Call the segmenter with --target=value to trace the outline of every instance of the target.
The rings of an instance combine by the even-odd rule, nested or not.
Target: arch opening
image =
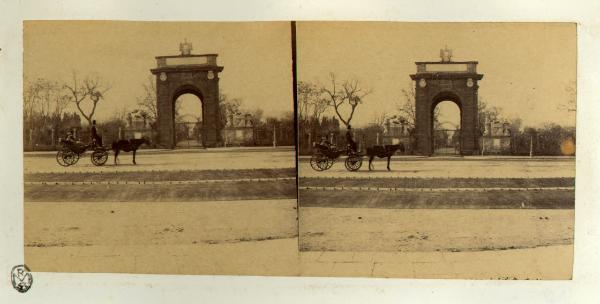
[[[431,135],[433,151],[433,155],[460,155],[462,150],[461,147],[461,137],[462,111],[460,102],[456,99],[440,98],[433,103],[431,113],[431,120],[432,124],[431,129],[432,134]]]
[[[205,147],[204,117],[203,104],[201,94],[191,91],[183,91],[174,96],[173,109],[174,138],[175,148],[196,148]]]

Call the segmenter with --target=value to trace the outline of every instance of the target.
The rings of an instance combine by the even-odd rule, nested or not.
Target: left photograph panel
[[[298,240],[291,26],[290,22],[139,22],[117,21],[26,21],[23,25],[23,114],[25,262],[33,272],[82,272],[251,275],[297,275]]]

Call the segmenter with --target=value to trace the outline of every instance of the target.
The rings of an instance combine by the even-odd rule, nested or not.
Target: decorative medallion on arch
[[[221,141],[221,128],[219,97],[219,74],[224,68],[217,65],[217,54],[191,55],[191,44],[186,41],[180,45],[181,55],[156,57],[157,67],[150,71],[156,76],[158,142],[163,146],[172,149],[176,146],[175,133],[175,103],[178,97],[184,94],[193,94],[201,100],[202,112],[202,143],[204,147],[216,147]]]
[[[434,150],[433,139],[433,112],[438,103],[444,101],[451,101],[457,104],[460,110],[460,155],[467,155],[477,154],[478,149],[478,81],[483,78],[483,74],[477,74],[476,68],[478,61],[452,62],[448,56],[442,56],[442,62],[416,62],[417,73],[409,75],[415,82],[415,101],[416,115],[415,128],[417,140],[417,151],[423,155],[432,155]]]

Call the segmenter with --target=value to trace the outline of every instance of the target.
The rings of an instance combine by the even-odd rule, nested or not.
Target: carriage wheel
[[[327,170],[331,168],[332,167],[334,163],[334,159],[330,158],[327,158],[325,162],[324,160],[321,164],[323,170]]]
[[[66,164],[63,166],[67,166],[74,165],[79,159],[79,154],[76,153],[69,149],[64,148],[66,149],[61,150],[60,153],[62,161],[62,162]]]
[[[312,155],[312,156],[310,160],[310,164],[312,168],[316,171],[322,171],[328,169],[327,165],[328,159],[325,155],[316,154]]]
[[[350,155],[346,158],[345,165],[346,169],[349,171],[355,171],[359,170],[362,165],[362,157],[358,155]]]
[[[96,149],[91,155],[91,162],[96,166],[101,166],[105,164],[108,158],[108,153],[104,150],[100,149]]]
[[[64,167],[66,167],[70,165],[69,163],[65,162],[65,155],[64,157],[65,152],[70,152],[67,150],[60,150],[57,152],[56,159],[58,164]]]
[[[73,165],[77,163],[80,157],[80,155],[79,154],[69,150],[64,155],[63,160],[70,165]]]

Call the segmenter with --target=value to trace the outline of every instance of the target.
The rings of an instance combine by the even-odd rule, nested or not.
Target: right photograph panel
[[[302,276],[337,276],[470,279],[571,279],[573,259],[575,187],[577,27],[575,23],[409,23],[387,22],[298,22],[297,27],[297,95],[299,199],[299,242]]]

